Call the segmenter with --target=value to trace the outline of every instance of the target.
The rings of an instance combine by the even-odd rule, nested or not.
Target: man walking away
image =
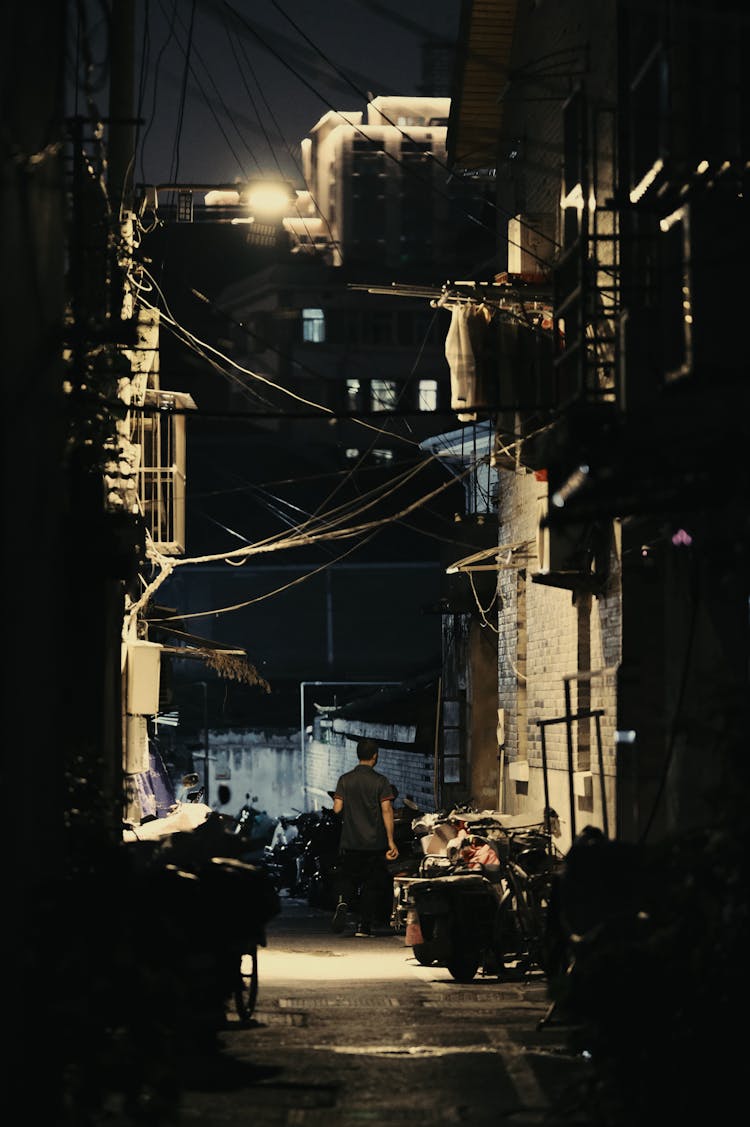
[[[340,849],[339,899],[331,923],[332,930],[338,933],[344,930],[350,906],[358,902],[358,920],[355,935],[369,937],[381,893],[388,876],[386,861],[397,859],[398,851],[394,838],[393,788],[387,777],[375,770],[378,759],[378,745],[373,739],[363,738],[356,744],[358,766],[339,777],[334,793],[333,811],[343,816]]]

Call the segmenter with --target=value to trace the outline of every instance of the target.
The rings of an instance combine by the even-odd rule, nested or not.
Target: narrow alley
[[[584,1052],[571,1052],[564,1027],[553,1019],[538,1028],[548,1009],[546,982],[539,971],[515,978],[511,968],[504,979],[480,977],[465,985],[454,981],[445,968],[420,966],[403,937],[383,927],[369,939],[355,938],[351,927],[341,935],[331,934],[329,913],[288,898],[268,929],[267,946],[259,951],[259,995],[251,1026],[241,1027],[230,1013],[226,1030],[220,1034],[221,1051],[206,1074],[194,1069],[186,1079],[180,1122],[219,1125],[347,1125],[468,1124],[479,1127],[502,1124],[566,1124],[586,1122],[582,1101],[589,1070]]]

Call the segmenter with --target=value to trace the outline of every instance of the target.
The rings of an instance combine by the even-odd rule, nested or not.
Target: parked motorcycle
[[[341,828],[340,820],[331,808],[323,808],[319,811],[300,816],[298,824],[302,844],[301,851],[300,878],[301,890],[311,907],[333,910],[337,900],[336,876],[339,862],[339,848]]]
[[[544,969],[545,917],[553,873],[560,862],[549,833],[542,825],[513,827],[511,817],[497,813],[457,810],[415,823],[427,840],[418,876],[396,880],[394,917],[403,919],[406,939],[420,964],[445,966],[457,981],[471,981],[481,967],[483,974],[503,975],[511,961],[524,971],[536,965]]]
[[[205,787],[201,783],[197,773],[188,773],[183,776],[177,794],[177,802],[187,802],[202,803],[205,792]]]
[[[168,952],[173,963],[190,983],[191,1020],[195,1027],[207,1029],[222,1024],[227,1004],[233,1005],[240,1023],[249,1023],[257,999],[258,985],[257,950],[266,944],[266,925],[280,910],[278,894],[263,869],[240,859],[241,841],[228,827],[226,818],[211,812],[202,823],[188,830],[182,830],[150,840],[136,841],[130,848],[134,869],[141,883],[140,900],[149,906],[148,924],[158,946],[160,959]]]

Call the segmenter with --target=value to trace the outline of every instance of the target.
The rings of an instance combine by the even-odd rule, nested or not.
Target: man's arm
[[[398,857],[399,852],[394,839],[394,817],[392,799],[381,800],[381,812],[387,835],[389,848],[386,852],[386,858],[390,860],[394,860]]]
[[[335,795],[333,799],[333,812],[339,814],[343,809],[343,799],[340,795]]]

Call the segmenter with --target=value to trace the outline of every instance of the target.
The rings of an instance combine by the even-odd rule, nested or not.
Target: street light
[[[280,218],[294,201],[295,197],[288,182],[255,181],[250,184],[244,197],[248,208],[252,213],[264,218]]]
[[[285,213],[293,211],[298,194],[291,180],[258,177],[243,183],[164,183],[152,185],[139,185],[139,210],[141,215],[148,211],[163,221],[171,219],[178,223],[191,224],[197,221],[216,223],[254,223],[256,216],[264,222],[280,222]],[[167,192],[176,194],[176,202],[160,209],[160,195]],[[195,193],[203,193],[203,203],[195,203]]]

